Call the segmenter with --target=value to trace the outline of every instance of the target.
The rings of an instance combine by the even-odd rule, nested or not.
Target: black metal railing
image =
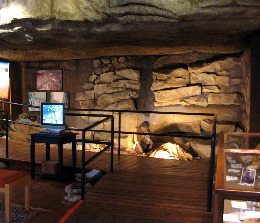
[[[111,112],[113,115],[118,114],[118,130],[114,130],[114,134],[118,134],[118,155],[120,155],[121,145],[121,135],[124,134],[148,135],[155,136],[166,136],[179,137],[188,138],[205,139],[210,140],[211,149],[210,154],[209,170],[208,175],[209,175],[207,195],[207,211],[211,213],[212,207],[212,200],[213,186],[214,176],[215,156],[216,136],[216,124],[217,116],[212,113],[199,113],[177,112],[172,112],[150,111],[140,111],[118,110],[110,110],[88,109],[70,109],[70,111],[74,111],[95,112]],[[143,133],[132,131],[121,131],[122,125],[122,113],[136,113],[145,114],[176,115],[199,116],[206,116],[212,118],[212,129],[210,133],[202,134],[197,134],[181,132],[171,132],[163,134],[153,133]],[[94,132],[111,132],[104,130],[91,130]]]
[[[103,153],[109,149],[111,149],[110,162],[110,171],[114,170],[113,162],[114,144],[114,119],[113,115],[92,114],[70,113],[66,113],[66,116],[86,116],[103,118],[104,119],[98,121],[91,125],[83,129],[78,129],[72,128],[74,129],[67,128],[66,130],[80,131],[81,133],[82,139],[77,141],[81,141],[82,145],[82,150],[81,171],[81,199],[84,200],[85,198],[85,181],[86,165],[93,161]],[[111,135],[110,141],[102,141],[96,140],[86,139],[86,132],[88,131],[92,132],[92,128],[93,128],[105,122],[109,121],[110,119],[111,125],[110,131]],[[10,120],[9,121],[8,112],[4,110],[0,110],[1,113],[2,111],[5,115],[3,119],[0,119],[1,122],[2,120],[5,124],[6,146],[6,159],[9,159],[8,133],[9,129],[9,124],[7,123],[13,123],[31,126],[38,127],[40,128],[40,125],[36,125],[32,124]],[[91,143],[107,145],[101,150],[94,155],[86,160],[86,154],[85,147],[86,143]],[[25,105],[17,103],[5,102],[0,101],[0,102],[14,105],[30,107],[39,107],[37,106]]]
[[[111,149],[110,156],[110,171],[112,172],[114,169],[113,164],[114,144],[114,119],[113,115],[108,115],[88,114],[70,113],[66,113],[66,115],[71,116],[86,116],[103,118],[104,119],[98,121],[91,125],[79,131],[82,131],[82,140],[81,138],[82,145],[82,149],[81,176],[81,199],[84,200],[85,198],[85,181],[86,165],[93,161],[103,153],[109,149]],[[109,121],[110,119],[110,130],[111,136],[110,141],[103,141],[91,139],[86,139],[86,132],[88,131],[92,132],[92,129],[97,126],[105,122]],[[86,143],[91,143],[107,145],[103,149],[88,159],[86,161],[86,154],[85,149]]]
[[[118,110],[111,110],[89,109],[80,109],[70,108],[66,114],[72,116],[97,116],[103,117],[107,120],[102,120],[89,126],[84,129],[72,129],[78,131],[82,131],[82,156],[84,156],[82,159],[82,167],[92,161],[94,158],[89,161],[85,161],[85,147],[85,143],[93,143],[93,140],[86,140],[85,135],[86,131],[97,132],[102,132],[111,133],[111,165],[113,165],[114,136],[114,134],[118,134],[118,155],[120,155],[121,143],[121,135],[124,134],[150,135],[155,136],[169,136],[189,138],[206,139],[211,141],[210,161],[209,168],[209,175],[207,197],[207,211],[210,212],[212,208],[212,196],[214,176],[215,157],[216,135],[216,122],[217,118],[215,114],[209,113],[199,113],[177,112],[172,112],[150,111],[140,111]],[[172,132],[163,134],[151,133],[144,133],[133,131],[122,131],[122,113],[136,113],[145,114],[176,115],[199,116],[206,116],[212,118],[212,128],[211,133],[205,134],[196,134],[180,132]],[[111,120],[111,130],[100,130],[92,129],[96,126],[110,119]],[[79,113],[68,113],[73,112],[97,112],[110,113],[110,115],[85,114]],[[117,113],[118,117],[118,130],[114,130],[114,117]],[[23,105],[16,103],[8,103],[10,104]],[[113,171],[113,167],[109,170]],[[86,174],[82,173],[82,177]],[[25,105],[30,107],[32,105]],[[26,124],[24,123],[18,123],[21,124]],[[7,103],[6,101],[2,103]],[[112,123],[113,119],[113,125]]]

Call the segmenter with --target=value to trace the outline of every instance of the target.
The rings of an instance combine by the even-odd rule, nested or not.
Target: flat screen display
[[[65,129],[65,104],[63,103],[54,103],[42,102],[41,105],[41,127],[44,128],[45,128],[51,131],[59,131]]]

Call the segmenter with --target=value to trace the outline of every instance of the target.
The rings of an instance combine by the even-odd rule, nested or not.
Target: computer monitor
[[[50,132],[59,132],[63,130],[65,130],[65,104],[63,103],[54,103],[42,102],[41,105],[41,127],[48,130]]]

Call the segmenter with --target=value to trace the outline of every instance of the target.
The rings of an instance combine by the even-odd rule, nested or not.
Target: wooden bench
[[[5,169],[0,169],[0,192],[4,192],[5,194],[5,216],[6,222],[11,222],[11,213],[12,215],[11,206],[11,195],[12,191],[14,191],[22,187],[24,187],[25,193],[25,209],[29,211],[30,205],[30,199],[29,188],[30,176],[25,173],[18,171],[9,170]]]

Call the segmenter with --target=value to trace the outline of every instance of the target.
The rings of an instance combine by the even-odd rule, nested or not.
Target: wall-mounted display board
[[[260,201],[260,133],[247,133],[225,132],[221,132],[219,138],[219,143],[216,176],[215,193],[216,197],[215,218],[215,222],[230,222],[228,218],[237,218],[238,222],[248,220],[252,221],[254,218],[260,220],[260,213],[256,208],[254,214],[252,214],[252,207],[247,217],[245,214],[249,206],[247,203],[257,206]],[[231,202],[232,204],[237,201],[244,201],[244,208],[241,206],[239,213],[243,210],[244,215],[238,214],[234,217],[236,211],[231,208],[235,205],[229,205],[229,207],[225,207],[225,203]],[[230,215],[223,210],[229,209],[227,208],[231,207]],[[236,221],[230,221],[235,223]]]
[[[40,111],[40,106],[41,102],[46,102],[47,98],[46,96],[46,92],[28,92],[28,96],[29,104],[34,107],[29,107],[29,111]]]
[[[37,90],[58,90],[58,91],[62,90],[62,70],[38,70],[37,73]]]
[[[0,98],[3,99],[7,99],[9,95],[8,96],[9,92],[9,62],[0,62],[0,81],[1,79],[0,84]]]
[[[57,103],[64,103],[66,108],[70,107],[69,106],[69,93],[67,92],[50,92],[50,102]]]

